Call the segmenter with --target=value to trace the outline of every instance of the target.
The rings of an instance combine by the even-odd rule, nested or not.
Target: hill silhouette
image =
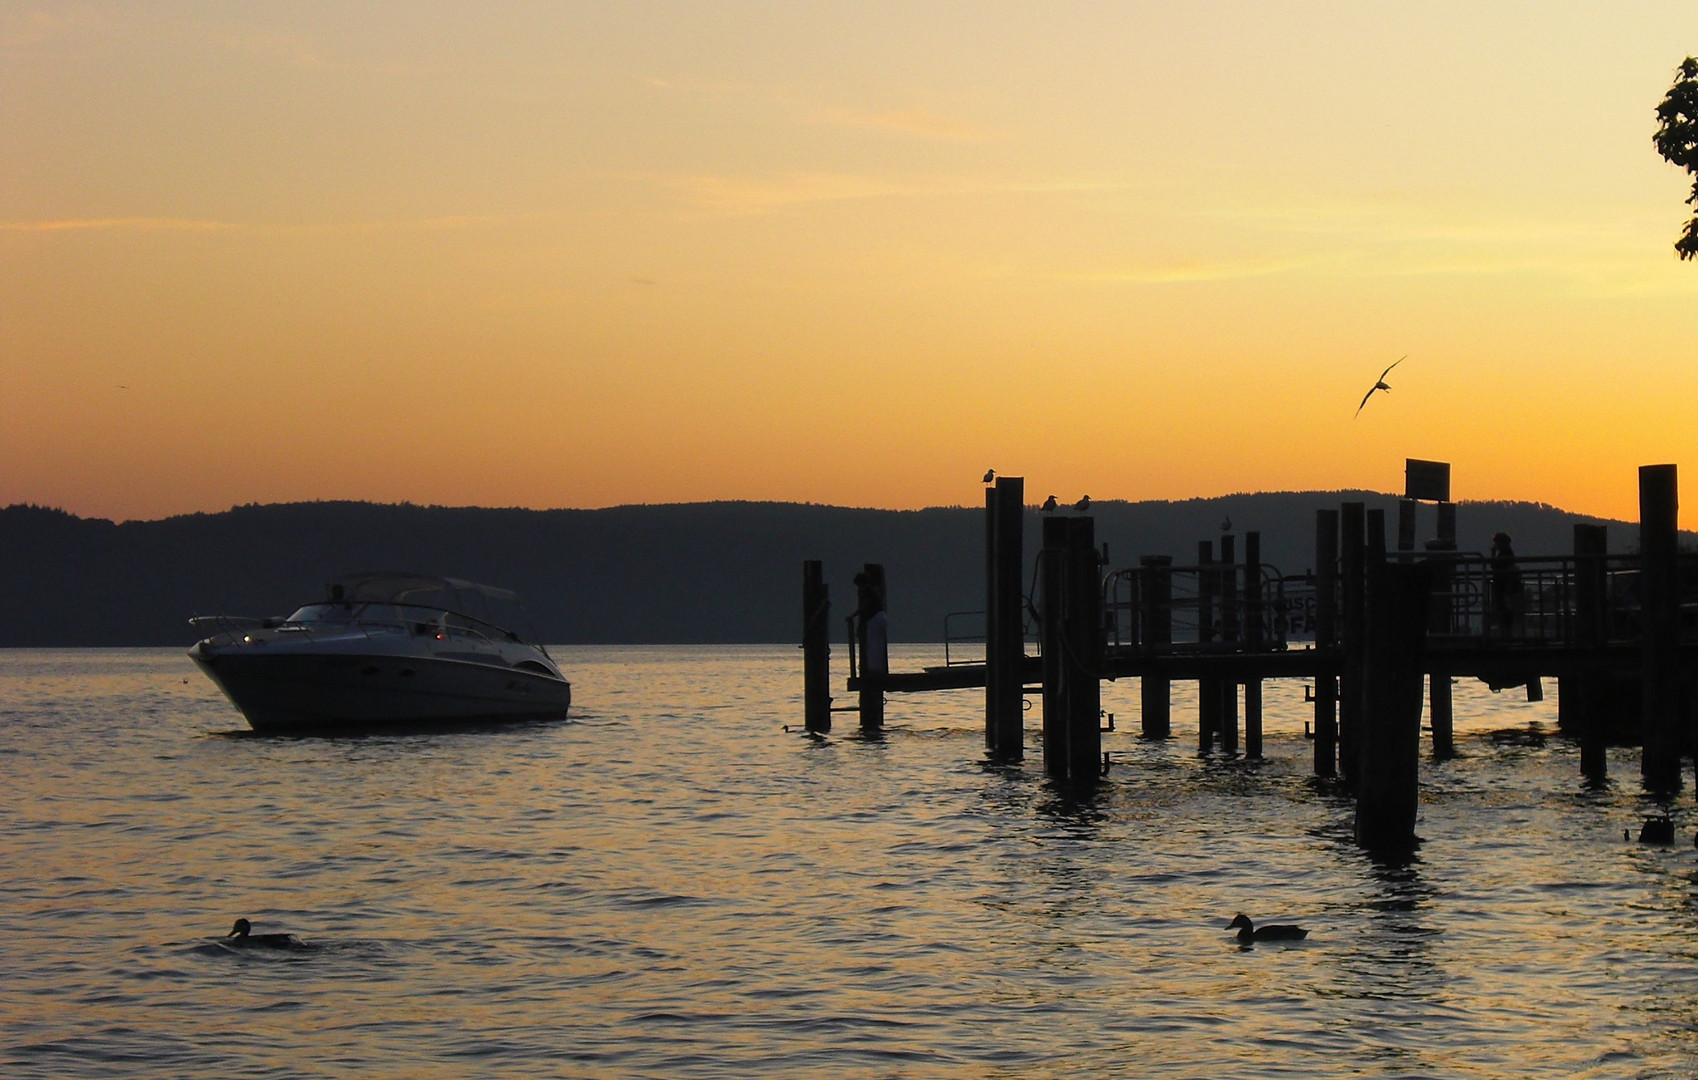
[[[357,569],[404,569],[469,579],[518,590],[544,639],[552,643],[669,643],[799,641],[801,561],[823,559],[838,621],[854,604],[850,578],[863,562],[881,562],[887,567],[892,638],[901,641],[940,640],[946,612],[983,607],[983,509],[962,507],[899,511],[782,503],[724,502],[545,511],[334,502],[239,506],[226,512],[117,523],[24,504],[1,509],[0,646],[187,645],[196,637],[186,621],[194,614],[278,615],[322,596],[326,582]],[[1233,532],[1261,530],[1264,561],[1298,574],[1312,565],[1314,511],[1354,499],[1385,509],[1395,534],[1395,497],[1370,491],[1243,494],[1188,501],[1094,502],[1097,536],[1109,544],[1111,566],[1133,565],[1141,554],[1166,554],[1193,563],[1198,539],[1216,537],[1229,516]],[[1630,550],[1637,544],[1637,525],[1576,515],[1540,503],[1462,503],[1458,515],[1459,546],[1485,551],[1492,531],[1509,531],[1522,555],[1570,551],[1573,522],[1609,523],[1611,550]],[[1025,522],[1028,565],[1039,544],[1040,513]],[[1434,510],[1423,506],[1418,535],[1432,536]]]

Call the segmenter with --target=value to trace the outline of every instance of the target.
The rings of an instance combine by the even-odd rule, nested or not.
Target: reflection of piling
[[[986,745],[993,757],[1015,761],[1023,755],[1024,621],[1022,562],[1023,477],[998,477],[993,487],[987,488],[986,619]]]
[[[1317,512],[1315,560],[1316,584],[1314,630],[1316,651],[1334,648],[1337,642],[1339,511],[1323,509]],[[1317,674],[1315,680],[1313,768],[1318,777],[1336,776],[1338,683],[1334,675],[1324,671]]]
[[[804,657],[804,712],[806,731],[829,734],[831,702],[829,664],[830,605],[828,588],[823,579],[822,563],[818,560],[806,560],[803,565],[803,628],[802,641]]]
[[[1245,548],[1242,639],[1246,651],[1253,654],[1261,652],[1263,644],[1263,605],[1262,601],[1260,535],[1259,531],[1246,531]],[[1260,758],[1262,754],[1262,682],[1259,676],[1247,673],[1243,685],[1244,707],[1244,750],[1247,757]]]
[[[1160,655],[1172,642],[1172,559],[1168,556],[1142,556],[1140,560],[1141,642],[1148,655]],[[1142,734],[1149,738],[1168,738],[1171,733],[1171,702],[1170,681],[1166,674],[1150,671],[1141,676]]]
[[[1343,666],[1341,671],[1339,705],[1339,750],[1340,772],[1347,783],[1355,783],[1359,751],[1358,742],[1363,705],[1363,637],[1366,624],[1364,567],[1365,505],[1359,502],[1349,502],[1341,507],[1340,578],[1343,616],[1342,637]]]
[[[1419,564],[1389,564],[1381,562],[1369,567],[1371,617],[1366,651],[1366,700],[1360,734],[1356,837],[1361,846],[1378,850],[1408,849],[1414,845],[1418,798],[1419,741],[1428,579],[1427,567]]]
[[[1647,789],[1660,793],[1674,792],[1681,786],[1680,761],[1684,740],[1680,725],[1678,628],[1679,608],[1676,567],[1677,551],[1677,488],[1676,465],[1644,465],[1639,470],[1640,484],[1641,563],[1640,570],[1643,641],[1642,675],[1643,727],[1642,781]]]

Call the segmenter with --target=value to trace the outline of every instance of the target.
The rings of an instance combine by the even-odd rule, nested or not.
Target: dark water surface
[[[1632,752],[1615,755],[1609,791],[1584,790],[1575,749],[1560,739],[1491,738],[1494,729],[1555,726],[1554,704],[1458,685],[1459,760],[1423,767],[1422,849],[1409,866],[1377,866],[1351,844],[1351,803],[1308,777],[1301,683],[1269,684],[1266,762],[1197,757],[1188,702],[1176,692],[1175,741],[1136,740],[1136,684],[1104,686],[1121,732],[1104,737],[1117,762],[1098,798],[1084,806],[1058,797],[1040,777],[1032,711],[1024,767],[985,765],[978,693],[892,697],[884,739],[862,740],[849,713],[823,741],[782,730],[799,722],[800,656],[792,647],[559,649],[576,691],[573,721],[485,732],[337,739],[256,738],[178,650],[0,651],[0,1074],[10,1077],[91,1076],[1174,1076],[1693,1076],[1698,1066],[1698,863],[1689,790],[1676,805],[1679,844],[1663,849],[1621,841],[1645,811]],[[1240,949],[1223,928],[1235,912],[1309,926],[1307,942]],[[217,942],[237,915],[304,939],[302,950],[235,950]]]

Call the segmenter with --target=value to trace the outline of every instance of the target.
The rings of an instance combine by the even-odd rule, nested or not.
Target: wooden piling
[[[1323,509],[1317,511],[1315,558],[1316,585],[1314,622],[1315,644],[1317,651],[1333,649],[1337,644],[1339,511]],[[1337,719],[1338,684],[1334,675],[1323,671],[1315,676],[1313,742],[1313,768],[1316,776],[1330,778],[1337,774]]]
[[[1159,655],[1166,651],[1172,640],[1172,559],[1168,556],[1142,556],[1140,560],[1141,646],[1148,655]],[[1141,676],[1141,728],[1143,737],[1165,739],[1171,736],[1171,683],[1167,676],[1151,672]]]
[[[1680,612],[1677,573],[1677,533],[1678,489],[1675,464],[1641,466],[1639,471],[1642,629],[1643,633],[1642,680],[1643,719],[1642,781],[1647,790],[1663,795],[1678,791],[1681,785],[1681,757],[1685,741],[1680,721],[1680,662],[1678,642]]]
[[[1221,642],[1233,651],[1239,647],[1239,587],[1235,537],[1229,534],[1220,537],[1219,584],[1218,595],[1221,612]],[[1217,729],[1222,750],[1228,753],[1237,753],[1239,749],[1238,706],[1238,685],[1235,679],[1229,677],[1220,679],[1220,710]]]
[[[1365,562],[1365,504],[1351,501],[1341,506],[1340,578],[1343,618],[1341,641],[1343,656],[1339,701],[1339,769],[1346,782],[1354,784],[1358,773],[1360,724],[1364,705],[1364,659],[1363,638],[1366,625]]]
[[[1100,674],[1104,641],[1101,602],[1101,579],[1099,553],[1094,540],[1094,522],[1090,516],[1069,517],[1064,631],[1067,643],[1062,679],[1069,684],[1067,696],[1067,781],[1073,789],[1094,787],[1101,774],[1101,699]]]
[[[1417,517],[1417,500],[1405,498],[1398,501],[1397,550],[1401,553],[1413,553],[1416,545]]]
[[[1356,841],[1365,848],[1382,851],[1406,851],[1414,846],[1418,806],[1419,736],[1421,709],[1423,653],[1426,640],[1428,568],[1422,564],[1381,564],[1369,568],[1373,618],[1368,633],[1366,703],[1360,735],[1360,777],[1357,789]]]
[[[829,591],[823,577],[823,569],[821,560],[806,560],[803,565],[802,614],[802,642],[804,657],[804,712],[805,726],[808,733],[829,734],[831,723],[831,702],[829,660],[830,610]]]
[[[1429,570],[1428,633],[1448,636],[1453,630],[1452,585],[1454,578],[1454,552],[1456,548],[1456,519],[1454,503],[1440,502],[1438,509],[1438,526],[1428,559]],[[1433,757],[1441,761],[1454,756],[1454,717],[1452,671],[1436,667],[1429,675],[1429,722]]]
[[[1198,571],[1196,577],[1198,616],[1197,640],[1203,647],[1215,640],[1214,617],[1214,597],[1216,586],[1212,540],[1200,540],[1198,544]],[[1200,753],[1212,750],[1219,725],[1221,693],[1217,679],[1200,678],[1198,682],[1198,746]]]
[[[1023,574],[1023,477],[998,477],[993,487],[987,488],[986,653],[986,746],[991,756],[1004,760],[1018,760],[1023,756],[1024,664],[1025,660]]]
[[[1066,779],[1069,762],[1067,744],[1068,693],[1070,685],[1063,672],[1066,647],[1063,621],[1069,528],[1066,517],[1044,516],[1042,528],[1042,546],[1039,556],[1040,625],[1043,681],[1043,760],[1046,775],[1058,779]]]
[[[1246,531],[1245,536],[1245,549],[1242,608],[1243,614],[1242,641],[1247,652],[1259,652],[1263,645],[1263,616],[1260,535],[1258,531]],[[1246,677],[1243,686],[1244,708],[1244,750],[1247,758],[1262,758],[1262,680],[1252,674]]]
[[[882,564],[868,563],[857,577],[857,622],[860,658],[858,708],[861,729],[865,734],[882,732],[884,717],[884,681],[889,672],[885,573]]]
[[[1597,785],[1607,779],[1605,697],[1607,693],[1600,663],[1594,659],[1583,660],[1579,670],[1564,675],[1559,682],[1559,703],[1572,729],[1578,733],[1581,747],[1581,774]],[[1575,558],[1575,643],[1592,652],[1602,647],[1607,639],[1606,615],[1607,577],[1607,526],[1581,523],[1573,526],[1573,547]]]

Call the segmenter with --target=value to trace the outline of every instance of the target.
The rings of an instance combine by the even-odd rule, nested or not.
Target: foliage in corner
[[[1676,80],[1656,110],[1659,126],[1653,138],[1658,153],[1665,159],[1698,177],[1698,59],[1689,56],[1679,67]],[[1682,236],[1674,245],[1681,260],[1698,257],[1698,213],[1686,223]],[[1694,181],[1693,194],[1685,200],[1687,204],[1698,205],[1698,180]]]

